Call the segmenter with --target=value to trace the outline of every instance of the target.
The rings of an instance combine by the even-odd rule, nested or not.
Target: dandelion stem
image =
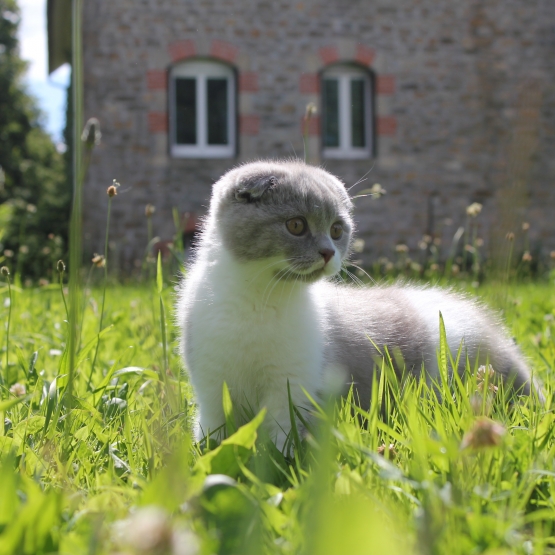
[[[6,349],[5,366],[4,377],[0,372],[0,385],[4,384],[8,384],[9,380],[9,374],[8,376],[9,366],[9,337],[11,320],[12,302],[12,296],[11,283],[9,271],[7,267],[2,267],[2,275],[6,277],[7,282],[8,286],[9,298],[8,314],[6,336]]]
[[[70,229],[69,284],[69,301],[68,381],[66,389],[67,406],[71,408],[73,401],[73,384],[76,368],[77,340],[79,332],[79,275],[81,263],[82,233],[82,202],[83,164],[82,150],[80,135],[83,125],[83,77],[81,32],[82,10],[82,0],[72,0],[72,59],[73,113],[74,134],[73,139],[73,200]],[[71,429],[70,422],[66,422],[67,430]]]
[[[104,260],[104,280],[99,325],[98,338],[87,384],[87,388],[90,389],[92,377],[93,375],[98,353],[100,341],[100,334],[102,330],[104,313],[106,292],[108,276],[108,247],[109,233],[111,210],[112,197],[108,196],[108,202],[107,219],[105,237]]]
[[[59,261],[58,264],[59,281],[60,287],[60,291],[64,305],[65,309],[66,317],[69,323],[69,313],[63,287],[63,277],[65,269],[65,267],[62,261]]]

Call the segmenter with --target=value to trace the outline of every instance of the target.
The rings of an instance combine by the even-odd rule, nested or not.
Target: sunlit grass
[[[461,382],[447,376],[432,388],[414,379],[398,384],[386,362],[376,375],[371,408],[353,409],[352,399],[314,409],[310,434],[294,439],[295,449],[285,456],[263,438],[262,413],[220,445],[193,445],[189,435],[192,396],[176,352],[176,333],[166,315],[172,304],[172,287],[158,280],[157,285],[127,286],[107,284],[102,333],[98,334],[103,288],[82,291],[85,315],[77,355],[72,409],[63,399],[67,381],[67,315],[59,285],[25,289],[13,285],[11,305],[7,283],[2,290],[4,322],[11,308],[9,353],[6,358],[6,326],[0,335],[3,361],[8,360],[0,407],[5,423],[0,432],[0,553],[377,553],[478,553],[497,548],[503,553],[548,553],[554,541],[554,425],[551,407],[552,372],[555,350],[551,334],[555,318],[555,301],[550,284],[513,286],[507,300],[509,324],[547,388],[547,405],[541,406],[535,398],[514,400],[507,391],[482,396],[472,368]],[[86,387],[98,341],[98,353],[90,388]],[[495,291],[479,290],[496,303]]]

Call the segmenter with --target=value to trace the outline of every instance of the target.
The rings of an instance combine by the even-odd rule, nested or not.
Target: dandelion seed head
[[[378,447],[377,452],[379,454],[383,456],[385,456],[386,450],[387,448],[388,456],[389,460],[394,460],[397,458],[398,454],[393,443],[386,447],[385,443]]]
[[[305,119],[309,120],[317,114],[317,108],[315,103],[311,102],[310,102],[306,105],[305,114]]]
[[[106,265],[106,261],[104,255],[99,254],[95,253],[91,261],[95,266],[101,268],[105,266]]]
[[[26,388],[24,384],[17,382],[11,386],[9,390],[11,394],[15,396],[16,397],[21,397],[25,395],[26,393]]]
[[[86,123],[81,136],[81,140],[90,148],[100,145],[101,139],[100,123],[98,119],[94,117],[88,119]]]
[[[477,419],[471,430],[466,433],[461,443],[461,448],[464,449],[470,448],[475,450],[498,446],[500,445],[506,432],[506,430],[503,425],[483,416],[482,418]]]
[[[382,188],[381,184],[377,183],[375,183],[370,189],[371,193],[374,197],[379,198],[384,195],[386,194],[386,190]]]
[[[116,530],[117,539],[122,543],[143,552],[147,552],[157,550],[165,550],[169,545],[169,540],[171,533],[169,518],[165,511],[156,507],[145,507],[138,510],[128,518],[122,521],[116,523]]]
[[[498,388],[493,381],[496,379],[496,374],[491,364],[486,365],[481,365],[478,369],[476,374],[476,378],[477,390],[483,393],[487,381],[487,389],[495,394],[498,390]]]
[[[467,207],[466,211],[467,215],[473,218],[477,217],[480,213],[482,209],[482,204],[475,202],[473,203]]]

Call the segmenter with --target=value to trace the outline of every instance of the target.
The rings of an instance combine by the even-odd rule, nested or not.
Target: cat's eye
[[[298,217],[290,219],[286,222],[286,226],[289,232],[295,236],[299,236],[304,234],[307,228],[307,223],[303,218]]]
[[[331,238],[335,240],[337,240],[342,237],[343,232],[343,228],[341,224],[339,223],[334,223],[331,227],[330,232]]]

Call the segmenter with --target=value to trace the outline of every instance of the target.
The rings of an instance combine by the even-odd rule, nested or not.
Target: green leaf
[[[157,276],[156,274],[157,287],[158,293],[161,294],[163,289],[163,275],[162,270],[161,255],[161,251],[158,252],[157,267]]]
[[[43,431],[43,438],[47,432],[50,421],[55,407],[57,403],[58,395],[57,382],[57,378],[55,378],[50,385],[48,393],[46,410],[44,426]]]
[[[287,380],[287,387],[288,397],[289,411],[291,426],[291,433],[295,450],[299,451],[301,447],[301,442],[300,435],[298,431],[297,424],[295,417],[295,407],[292,399],[289,380]]]
[[[123,368],[114,372],[111,376],[112,378],[128,374],[142,374],[153,380],[159,381],[160,377],[155,371],[149,369],[137,367],[126,367],[128,368]]]
[[[9,455],[4,459],[0,469],[0,525],[9,523],[13,518],[19,509],[20,501],[17,495],[18,483],[19,482],[18,475],[13,471],[15,464],[13,455]]]
[[[224,415],[225,415],[227,435],[230,436],[234,434],[237,430],[231,397],[227,384],[224,381],[223,387],[222,400]]]
[[[240,472],[240,466],[237,461],[238,457],[243,465],[250,459],[257,437],[257,431],[264,419],[266,414],[266,409],[262,409],[255,418],[248,423],[240,427],[237,432],[223,441],[220,446],[204,455],[198,459],[195,465],[195,470],[207,474],[225,474],[232,477],[237,476]]]
[[[114,328],[113,323],[102,330],[79,351],[75,368],[79,368],[100,339],[106,334]],[[59,374],[67,375],[69,373],[69,360],[67,350],[66,348],[61,360]],[[68,375],[62,381],[59,377],[58,383],[58,387],[62,388],[67,385]]]
[[[442,382],[445,387],[448,383],[448,368],[447,364],[448,356],[448,345],[446,336],[446,332],[444,322],[441,312],[439,312],[440,343],[439,354],[439,371]]]
[[[3,412],[8,410],[20,403],[27,400],[31,397],[30,395],[22,397],[14,398],[3,401],[0,402],[0,412]]]

